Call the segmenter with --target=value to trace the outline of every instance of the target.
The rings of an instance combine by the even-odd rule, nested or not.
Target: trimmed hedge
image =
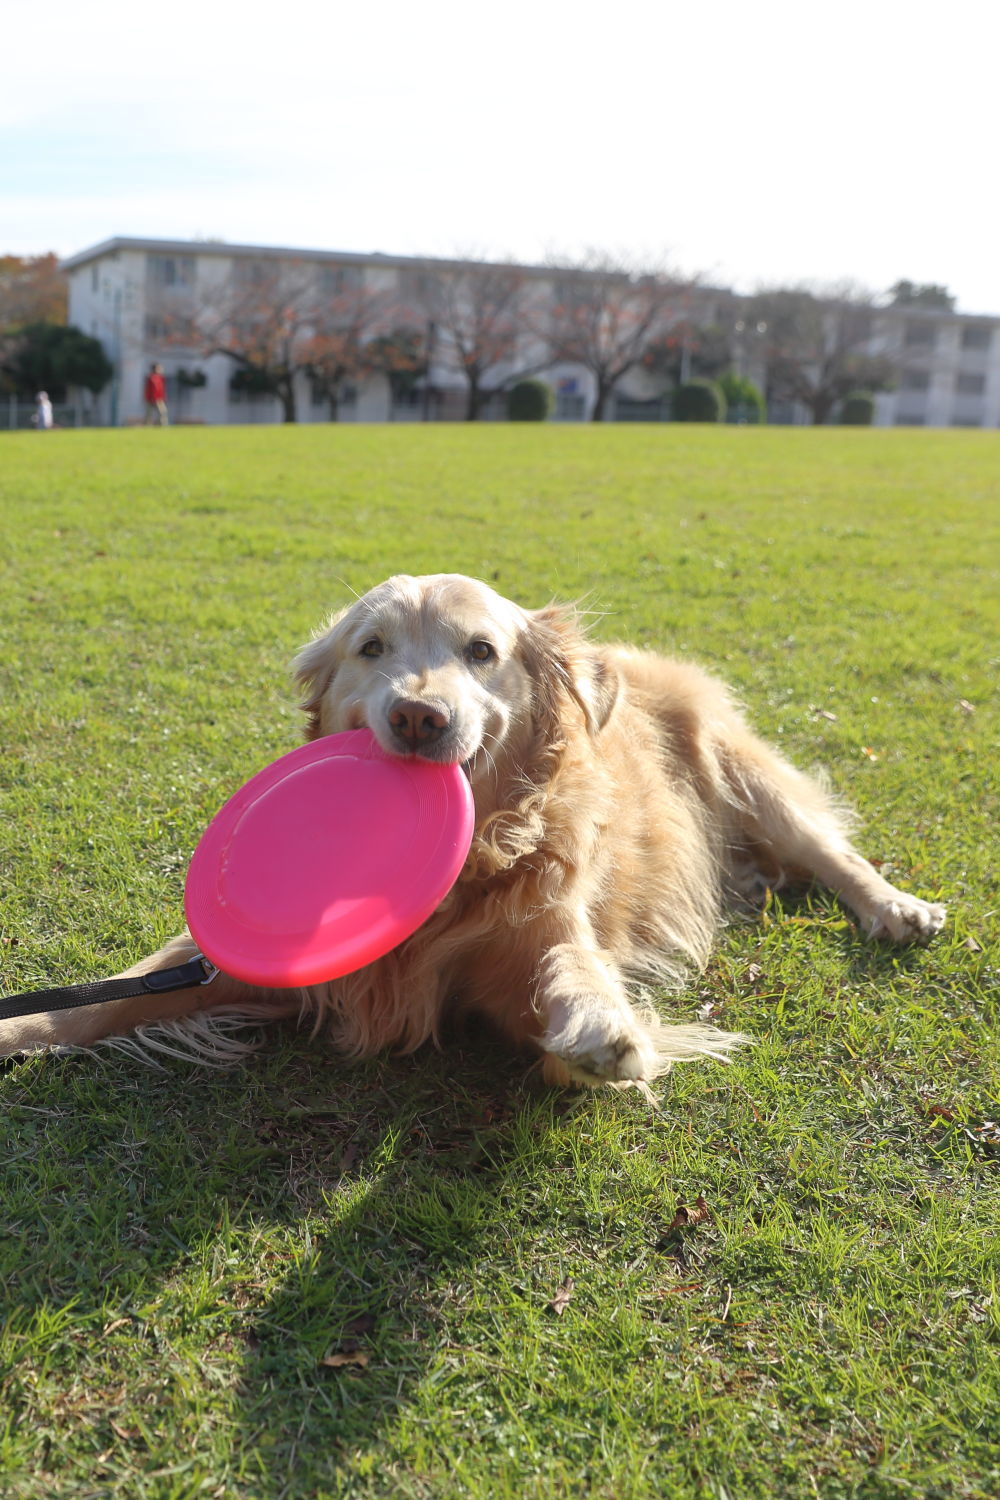
[[[509,391],[507,401],[507,409],[508,421],[544,421],[549,417],[554,403],[554,394],[550,386],[541,380],[533,379],[526,379],[517,382]]]
[[[752,380],[730,371],[718,379],[717,384],[725,399],[727,406],[727,417],[730,422],[744,422],[750,424],[761,424],[767,421],[766,403],[762,391]]]
[[[674,421],[689,422],[720,422],[726,419],[726,400],[719,386],[710,380],[694,379],[674,390],[672,402],[672,413]]]
[[[875,402],[874,397],[870,392],[859,390],[850,393],[845,397],[841,408],[839,420],[841,425],[857,425],[868,426],[872,425],[875,409]]]

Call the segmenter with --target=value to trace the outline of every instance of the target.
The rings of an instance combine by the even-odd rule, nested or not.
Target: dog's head
[[[578,630],[573,612],[553,607],[529,613],[483,584],[459,575],[399,576],[381,583],[341,612],[295,659],[296,676],[305,685],[310,737],[367,726],[389,753],[467,765],[472,778],[525,751],[532,735],[556,738],[569,717],[581,718],[592,735],[604,726],[617,698],[618,679]]]

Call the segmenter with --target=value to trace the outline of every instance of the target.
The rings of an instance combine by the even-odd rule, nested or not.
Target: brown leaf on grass
[[[825,719],[830,722],[837,722],[838,716],[831,711],[819,708],[813,708],[811,711],[814,716]]]
[[[666,1232],[668,1234],[678,1229],[692,1227],[700,1223],[711,1220],[712,1216],[711,1211],[703,1196],[699,1195],[693,1207],[689,1208],[679,1202],[674,1217]]]
[[[966,938],[964,945],[966,949],[972,952],[981,952],[982,950],[981,946],[973,935]]]
[[[956,1117],[954,1112],[946,1107],[933,1101],[921,1100],[921,1107],[923,1114],[929,1118],[938,1118],[948,1121],[954,1121]]]
[[[748,967],[746,977],[749,983],[754,984],[763,976],[764,972],[763,967],[755,962],[751,962]]]
[[[862,746],[861,749],[862,754],[871,761],[877,761],[879,758],[879,754],[873,747],[867,746]]]
[[[336,1351],[325,1357],[320,1362],[321,1366],[330,1368],[355,1367],[366,1368],[369,1363],[369,1354],[361,1349],[349,1350],[345,1349]]]
[[[975,713],[976,709],[974,704],[964,698],[958,699],[958,706],[964,713],[969,714]]]
[[[574,1281],[572,1277],[566,1276],[554,1296],[547,1305],[556,1315],[561,1317],[572,1298],[574,1289]]]

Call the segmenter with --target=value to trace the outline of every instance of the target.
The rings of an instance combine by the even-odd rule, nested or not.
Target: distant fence
[[[0,397],[0,431],[35,430],[37,408],[35,402],[23,402],[12,396],[8,398]],[[93,413],[78,403],[53,403],[53,425],[57,428],[76,428],[96,425]]]

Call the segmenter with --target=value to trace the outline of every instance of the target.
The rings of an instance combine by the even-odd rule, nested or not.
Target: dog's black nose
[[[412,751],[440,739],[450,726],[451,716],[446,706],[439,702],[398,699],[389,712],[388,719],[394,736]]]

